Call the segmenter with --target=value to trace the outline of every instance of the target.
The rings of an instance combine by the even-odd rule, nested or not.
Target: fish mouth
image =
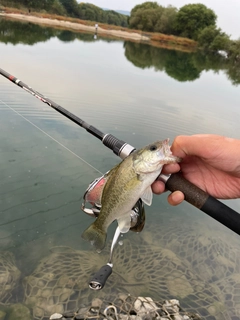
[[[170,139],[168,138],[165,139],[165,141],[164,139],[162,143],[168,145],[169,145],[169,143]]]
[[[164,140],[163,140],[157,151],[157,156],[160,160],[160,161],[165,157],[171,155],[172,153],[170,149],[169,142],[169,138]]]
[[[164,140],[163,140],[159,146],[157,152],[157,156],[159,157],[163,157],[171,155],[172,153],[170,149],[169,143],[170,139],[168,138]]]
[[[169,144],[170,139],[168,138],[164,140],[163,141],[163,152],[165,156],[167,156],[172,155],[172,154]]]

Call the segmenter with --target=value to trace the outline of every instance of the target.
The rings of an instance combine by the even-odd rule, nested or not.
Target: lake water
[[[72,268],[71,252],[75,256],[87,253],[73,273],[79,274],[80,296],[87,301],[99,296],[117,291],[140,295],[149,296],[156,300],[178,298],[184,310],[199,313],[203,319],[234,320],[240,319],[240,237],[187,203],[174,207],[169,206],[166,199],[167,195],[155,196],[151,207],[146,207],[146,226],[140,234],[129,232],[122,237],[123,245],[118,247],[113,258],[114,272],[102,291],[94,294],[88,288],[88,280],[102,265],[108,262],[108,250],[98,255],[90,245],[81,239],[81,234],[93,220],[81,211],[82,196],[89,183],[119,162],[118,158],[98,140],[81,128],[6,79],[0,76],[0,211],[1,215],[0,230],[0,273],[10,269],[6,252],[11,252],[15,259],[12,274],[0,295],[2,303],[30,302],[36,319],[42,319],[65,306],[67,298],[59,299],[57,310],[51,296],[56,295],[54,284],[43,294],[43,289],[36,279],[49,275],[44,262],[47,256],[52,268],[59,268],[61,277],[61,266]],[[198,53],[186,53],[151,47],[150,45],[99,37],[95,40],[92,34],[73,33],[0,19],[0,67],[103,132],[112,134],[138,148],[159,139],[173,138],[180,134],[211,133],[239,138],[240,89],[236,71],[219,56],[208,56]],[[240,200],[224,202],[240,213]],[[109,230],[108,243],[112,240],[115,224]],[[81,300],[73,298],[76,310]],[[52,256],[54,250],[61,251],[61,255]],[[69,296],[77,291],[72,289]]]

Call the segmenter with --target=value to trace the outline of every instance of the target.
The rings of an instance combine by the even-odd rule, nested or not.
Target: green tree
[[[158,9],[159,7],[158,3],[157,2],[153,2],[147,1],[149,2],[145,2],[139,5],[136,5],[131,11],[130,17],[131,16],[140,9],[146,10],[149,9]]]
[[[29,10],[33,10],[38,11],[44,10],[50,13],[52,13],[62,15],[66,15],[66,11],[63,7],[59,0],[43,0],[39,1],[33,0],[0,0],[1,5],[16,7],[17,8],[21,8],[25,7]]]
[[[216,29],[216,27],[212,25],[207,27],[202,30],[201,31],[198,36],[198,45],[203,48],[206,49],[208,49],[215,38],[219,33],[218,29]]]
[[[52,5],[50,10],[49,8],[49,12],[53,13],[54,14],[65,16],[67,13],[64,7],[60,4],[58,0],[54,0],[53,4]]]
[[[150,31],[154,31],[154,28],[162,12],[163,7],[159,6],[156,2],[146,2],[144,3],[136,6],[131,10],[131,14],[129,20],[129,27],[135,29],[147,31],[152,32]]]
[[[143,30],[142,19],[142,11],[144,10],[140,9],[139,9],[138,13],[134,13],[136,14],[130,16],[128,21],[129,25],[130,28],[135,29]]]
[[[126,27],[128,25],[127,21],[128,17],[124,15],[111,10],[106,10],[106,11],[94,5],[86,3],[81,3],[78,5],[79,13],[79,18],[82,19],[89,20],[106,23],[122,26]]]
[[[213,10],[209,9],[205,5],[198,3],[200,4],[189,4],[182,7],[180,9],[178,12],[175,23],[175,30],[176,34],[192,39],[197,40],[200,33],[203,29],[209,26],[215,26],[217,17]]]
[[[135,16],[137,19],[136,21],[138,21],[138,25],[134,26],[132,23],[132,19],[130,17],[129,25],[130,23],[130,27],[146,31],[151,32],[153,32],[157,23],[161,16],[163,9],[161,6],[160,8],[156,9],[138,9],[140,10],[136,11]]]
[[[79,6],[76,0],[59,0],[59,1],[66,11],[68,13],[66,14],[72,17],[79,18],[80,13],[79,12]]]
[[[34,4],[36,8],[39,8],[47,11],[51,10],[53,3],[54,5],[54,0],[43,0],[39,1],[34,1]]]
[[[155,27],[154,31],[166,34],[173,34],[174,32],[174,28],[175,22],[177,15],[177,8],[176,8],[172,6],[169,6],[165,8],[164,7],[162,13]]]
[[[230,50],[229,49],[231,41],[228,35],[224,33],[220,34],[218,34],[214,39],[210,46],[210,50],[217,51],[221,50],[226,52]]]
[[[200,33],[198,37],[198,46],[206,50],[218,51],[221,50],[228,51],[231,42],[229,36],[225,33],[219,28],[217,28],[214,26],[211,26],[204,28]]]
[[[86,20],[90,20],[92,21],[96,20],[96,15],[94,11],[95,10],[93,10],[89,8],[85,11],[85,16]]]
[[[140,30],[151,32],[157,32],[169,34],[173,33],[173,27],[177,14],[177,9],[171,6],[169,6],[166,8],[157,4],[156,2],[146,2],[136,6],[132,9],[130,18],[129,19],[129,27]]]
[[[27,7],[29,9],[35,9],[49,10],[53,4],[54,2],[54,0],[43,0],[39,1],[29,0],[21,0],[15,1],[17,0],[12,0],[11,3],[19,6],[20,5]],[[3,4],[8,5],[9,5],[9,1],[3,1]]]
[[[234,63],[238,64],[238,67],[240,67],[240,39],[233,41],[231,41],[228,52],[229,57],[233,62]]]

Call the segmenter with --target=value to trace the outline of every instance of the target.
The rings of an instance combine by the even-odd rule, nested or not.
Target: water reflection
[[[193,81],[199,78],[202,72],[211,70],[217,73],[223,69],[233,84],[240,84],[240,78],[237,73],[237,69],[233,62],[229,61],[220,54],[214,53],[206,53],[202,51],[199,51],[191,53],[187,53],[179,51],[163,49],[143,44],[129,42],[125,42],[125,55],[129,61],[131,61],[134,65],[143,69],[153,67],[157,71],[164,71],[171,77],[179,81]]]
[[[14,44],[21,43],[31,45],[33,45],[39,42],[44,42],[54,37],[56,37],[60,40],[64,42],[70,42],[76,40],[76,39],[87,42],[92,42],[95,40],[91,33],[87,34],[88,33],[77,33],[67,30],[61,30],[48,27],[44,27],[39,25],[28,22],[24,22],[14,21],[3,18],[0,17],[0,42],[6,43],[10,43]],[[105,38],[101,38],[102,40],[113,41],[109,39]]]
[[[35,24],[29,23],[19,23],[21,22],[7,20],[3,18],[0,18],[0,41],[6,44],[9,43],[16,44],[21,43],[31,45],[33,45],[39,42],[44,42],[53,37],[58,35],[59,31],[54,29],[41,27]]]
[[[234,61],[227,59],[220,54],[200,51],[189,53],[173,50],[169,50],[156,47],[146,44],[124,41],[125,57],[137,67],[144,69],[153,67],[157,71],[163,71],[168,75],[178,81],[184,82],[187,81],[193,81],[199,78],[202,72],[211,70],[215,72],[224,71],[229,80],[235,85],[240,84],[240,80],[239,65]],[[115,40],[97,36],[97,34],[76,33],[66,30],[61,30],[45,27],[30,23],[26,23],[15,21],[11,21],[0,17],[0,42],[16,44],[21,43],[31,45],[49,40],[50,38],[55,37],[64,42],[71,42],[77,39],[86,42],[91,42],[99,40],[110,42]]]
[[[125,42],[125,54],[126,58],[130,61],[136,66],[142,68],[148,68],[153,67],[157,71],[164,71],[170,76],[175,79],[179,81],[192,81],[200,77],[202,69],[200,71],[194,64],[192,58],[194,55],[194,53],[188,53],[172,50],[162,49],[154,47],[144,44]]]

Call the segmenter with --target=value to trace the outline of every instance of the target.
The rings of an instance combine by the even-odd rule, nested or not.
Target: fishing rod
[[[158,179],[164,182],[167,189],[172,192],[179,190],[183,192],[186,201],[202,211],[231,230],[240,235],[240,214],[218,200],[208,194],[187,180],[179,173],[173,173],[175,174],[167,175],[161,174]],[[102,141],[103,144],[114,152],[118,156],[123,159],[131,153],[135,148],[129,144],[122,140],[120,140],[111,134],[106,134],[78,117],[35,90],[14,76],[0,68],[0,74],[9,80],[51,107],[84,129],[97,138]]]

